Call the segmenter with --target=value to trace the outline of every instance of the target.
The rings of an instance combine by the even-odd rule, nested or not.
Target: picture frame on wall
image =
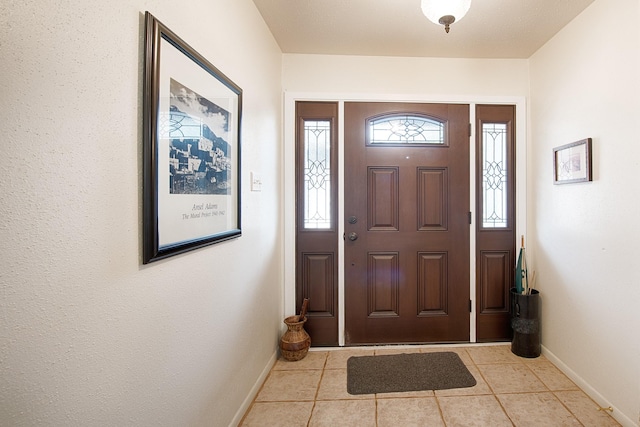
[[[592,181],[592,138],[588,138],[560,146],[553,149],[553,158],[554,184],[563,184]]]
[[[241,236],[241,216],[240,153],[241,137],[242,89],[147,11],[145,21],[143,112],[143,260],[144,264]]]

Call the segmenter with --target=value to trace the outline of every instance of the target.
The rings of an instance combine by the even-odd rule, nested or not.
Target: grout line
[[[245,420],[250,413],[254,407],[256,403],[256,400],[260,394],[268,380],[271,376],[274,370],[275,364],[274,362],[274,364],[269,371],[269,372],[265,378],[259,389],[248,408],[247,409],[240,420],[239,425],[240,426],[242,426]],[[277,364],[277,360],[276,358],[276,362]]]
[[[320,388],[324,374],[328,359],[329,355],[327,352],[325,355],[324,362],[322,365],[321,371],[321,375],[317,386],[316,392],[314,396],[313,403],[309,416],[309,418],[307,421],[307,427],[309,427],[317,402],[317,400]]]
[[[554,398],[572,415],[580,424],[580,425],[584,426],[584,424],[578,417],[578,415],[573,412],[556,394],[554,390],[550,391]],[[597,407],[597,405],[593,404]],[[562,391],[564,390],[559,390]]]
[[[378,401],[377,394],[374,394],[374,399],[375,417],[375,427],[379,426],[378,425]]]
[[[434,393],[434,396],[435,400],[438,410],[440,417],[442,421],[445,426],[447,425],[444,416],[440,403],[439,397]]]
[[[503,413],[512,424],[514,427],[515,425],[514,419],[512,419],[495,392],[493,388],[487,380],[480,368],[479,365],[471,355],[469,351],[467,351],[468,355],[474,366],[479,375],[485,383],[491,393],[490,395],[496,400]]]
[[[471,363],[467,366],[475,369],[480,377],[486,384],[490,394],[478,394],[474,393],[467,395],[439,396],[434,392],[432,396],[399,396],[393,397],[399,399],[422,398],[434,397],[442,422],[446,425],[441,402],[442,397],[450,398],[492,395],[497,402],[500,408],[509,421],[514,425],[516,424],[504,407],[496,392],[480,369],[484,365],[511,365],[518,363],[527,367],[527,372],[529,372],[543,385],[546,390],[501,393],[501,395],[521,395],[541,393],[549,393],[567,410],[580,425],[584,425],[570,408],[557,396],[556,392],[569,391],[583,393],[589,399],[593,401],[576,383],[576,389],[558,390],[552,390],[532,368],[528,362],[523,360],[479,363],[472,357],[473,347],[466,347],[459,350]],[[313,398],[311,410],[306,425],[309,427],[319,400],[319,392],[329,365],[330,352],[325,350],[324,360],[321,368],[309,368],[278,370],[283,372],[302,371],[321,371],[316,390]],[[260,387],[256,396],[240,421],[241,426],[257,402],[257,398],[263,390],[267,382],[276,370],[274,364]],[[375,422],[376,427],[378,423],[380,399],[385,399],[377,394],[373,394]],[[363,399],[328,399],[327,401],[361,400]],[[307,400],[297,400],[293,402],[310,402]],[[272,403],[271,400],[257,403]],[[566,375],[558,369],[560,375]],[[615,419],[610,414],[606,414],[612,419]],[[396,350],[402,351],[402,347]]]
[[[523,365],[527,367],[527,368],[540,383],[550,392],[552,391],[545,381],[543,381],[541,377],[535,373],[535,372],[527,363],[523,363]]]
[[[501,401],[496,394],[492,394],[492,395],[496,401],[497,401],[499,406],[505,415],[509,420],[512,424],[514,426],[516,425],[514,420],[511,417],[506,409],[503,405]]]

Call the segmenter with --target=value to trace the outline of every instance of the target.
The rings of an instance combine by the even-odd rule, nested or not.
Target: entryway
[[[512,283],[516,226],[515,155],[515,107],[511,105],[486,105],[461,103],[329,102],[295,102],[295,304],[298,311],[304,297],[310,299],[307,328],[314,346],[485,341],[508,340],[509,292]]]

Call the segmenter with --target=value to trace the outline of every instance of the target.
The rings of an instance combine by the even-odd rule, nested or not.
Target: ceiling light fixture
[[[421,0],[421,7],[424,14],[428,19],[434,23],[444,25],[446,33],[449,33],[450,25],[461,20],[469,10],[471,2],[471,0]]]

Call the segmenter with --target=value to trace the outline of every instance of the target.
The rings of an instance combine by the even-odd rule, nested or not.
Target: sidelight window
[[[304,120],[304,145],[303,149],[304,155],[303,163],[304,187],[304,204],[303,223],[305,229],[329,229],[331,225],[331,133],[331,122],[322,120]]]
[[[487,228],[506,228],[508,215],[507,200],[507,164],[507,123],[482,123],[482,130],[482,219],[482,227]]]

